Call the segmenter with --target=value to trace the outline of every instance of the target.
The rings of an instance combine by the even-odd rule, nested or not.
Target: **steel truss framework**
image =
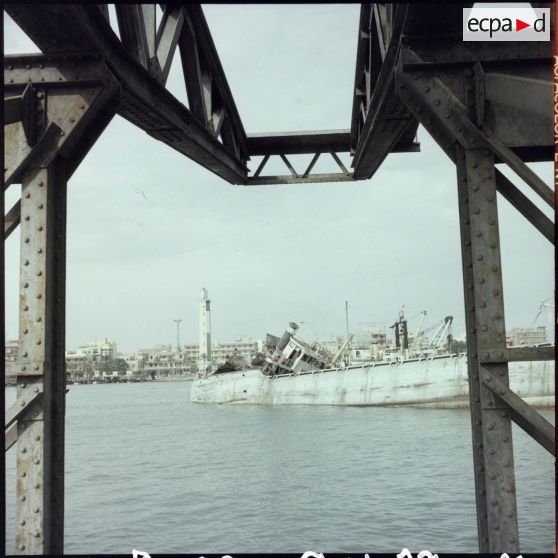
[[[461,6],[364,4],[360,13],[351,129],[299,133],[245,134],[200,5],[166,5],[160,25],[156,28],[155,5],[118,5],[116,9],[121,42],[109,26],[107,5],[10,5],[4,8],[41,49],[42,55],[8,56],[4,60],[5,186],[21,184],[22,197],[4,216],[4,238],[21,226],[19,362],[17,376],[17,402],[6,414],[6,449],[17,443],[17,510],[16,551],[20,554],[63,553],[64,486],[66,185],[77,166],[116,113],[231,183],[251,185],[357,180],[370,178],[390,152],[417,151],[416,130],[420,122],[456,165],[468,348],[468,366],[479,543],[481,552],[519,552],[511,423],[512,419],[555,456],[554,428],[509,388],[508,361],[554,359],[547,349],[506,349],[497,201],[498,192],[553,245],[555,224],[495,166],[506,163],[544,202],[552,206],[553,192],[525,163],[552,159],[552,120],[551,47],[544,43],[464,43],[461,39]],[[176,49],[180,54],[190,108],[179,102],[164,88]],[[261,174],[271,156],[280,156],[290,173],[285,176],[265,176]],[[320,155],[332,157],[342,172],[331,174],[311,174]],[[315,154],[302,174],[296,171],[286,155]],[[250,172],[247,166],[251,156],[264,156],[256,171]],[[353,156],[351,172],[338,157],[343,151]]]

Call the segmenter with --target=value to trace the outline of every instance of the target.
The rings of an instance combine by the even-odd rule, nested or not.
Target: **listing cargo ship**
[[[407,406],[448,408],[466,407],[469,403],[466,353],[452,354],[451,349],[441,354],[438,347],[451,323],[452,316],[446,317],[438,329],[432,342],[426,347],[418,347],[409,342],[406,322],[401,313],[399,322],[394,323],[396,346],[382,351],[373,350],[364,358],[354,358],[360,351],[348,350],[353,336],[349,335],[335,355],[316,344],[309,344],[296,335],[299,326],[291,322],[282,337],[267,336],[267,353],[261,357],[257,368],[237,369],[231,362],[204,377],[194,380],[191,391],[191,401],[201,403],[333,405],[356,406]],[[554,361],[509,362],[510,388],[528,403],[537,407],[555,407],[555,380]]]

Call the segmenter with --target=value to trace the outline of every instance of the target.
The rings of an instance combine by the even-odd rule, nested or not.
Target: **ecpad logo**
[[[463,41],[550,41],[550,8],[479,8],[463,8]]]

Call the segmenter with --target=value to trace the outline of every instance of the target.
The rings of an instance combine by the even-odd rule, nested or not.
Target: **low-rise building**
[[[74,351],[68,351],[65,356],[66,366],[66,375],[73,379],[90,379],[94,376],[95,366],[95,361],[91,355],[81,354]]]
[[[225,363],[230,358],[241,359],[249,366],[254,355],[262,351],[263,343],[261,340],[255,340],[246,336],[239,336],[231,341],[219,342],[213,345],[212,350],[212,360],[215,368]]]
[[[7,340],[5,343],[5,384],[14,385],[16,381],[17,368],[16,367],[18,359],[19,348],[19,344],[18,340]]]
[[[189,376],[193,374],[196,368],[195,363],[197,356],[191,352],[173,350],[170,344],[168,345],[158,345],[149,349],[140,349],[136,354],[138,374],[154,377],[185,376]]]
[[[530,346],[548,343],[545,326],[537,326],[539,327],[518,328],[514,328],[506,333],[506,345],[510,347],[513,346]]]
[[[104,359],[112,359],[116,358],[117,352],[117,343],[106,337],[102,338],[99,338],[85,344],[86,345],[79,346],[75,352],[76,354],[88,356],[92,358],[94,362],[98,362]]]

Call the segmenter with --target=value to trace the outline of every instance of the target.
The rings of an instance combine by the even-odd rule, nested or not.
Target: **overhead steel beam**
[[[248,133],[247,138],[247,145],[250,156],[265,155],[294,154],[302,154],[322,152],[329,152],[333,149],[337,153],[351,151],[351,130],[324,130],[322,131],[278,132],[274,133]],[[414,141],[414,136],[404,141],[404,137],[390,152],[418,152],[421,145]]]
[[[349,152],[351,136],[349,130],[325,130],[323,131],[299,132],[284,132],[260,134],[248,134],[247,139],[248,148],[250,155],[297,154],[315,153],[325,151],[329,152],[331,148],[338,152]]]
[[[33,40],[45,54],[63,53],[67,54],[98,53],[104,58],[121,85],[121,101],[118,113],[155,138],[172,147],[231,183],[240,184],[246,182],[247,174],[241,139],[235,130],[239,151],[238,156],[230,146],[225,146],[179,101],[145,68],[126,51],[97,6],[72,4],[62,5],[43,4],[30,6],[19,4],[10,4],[3,7],[17,23]],[[229,117],[231,122],[235,121],[234,112],[231,107]],[[60,21],[65,22],[64,33],[60,33]]]
[[[533,148],[542,150],[538,154],[547,153],[553,142],[551,125],[552,105],[546,107],[546,117],[541,125],[517,126],[516,122],[529,122],[532,116],[535,120],[544,107],[539,107],[534,117],[530,105],[526,105],[522,113],[513,113],[512,124],[502,115],[498,120],[499,124],[495,127],[492,115],[496,109],[490,104],[481,112],[475,112],[475,118],[483,117],[479,125],[468,115],[467,110],[475,105],[480,98],[484,107],[487,102],[485,96],[479,94],[479,88],[484,88],[484,81],[478,79],[479,72],[472,69],[473,63],[461,70],[466,77],[468,83],[461,88],[452,87],[437,77],[432,79],[427,65],[411,49],[403,49],[400,61],[401,71],[408,76],[413,75],[415,79],[399,83],[398,90],[403,99],[410,102],[413,111],[418,117],[432,102],[430,116],[427,120],[423,117],[422,122],[449,157],[453,159],[453,146],[457,141],[465,147],[488,148],[493,154],[497,163],[504,162],[539,195],[542,201],[550,204],[553,198],[552,191],[525,163],[518,154],[522,152],[531,153]],[[554,242],[554,223],[497,169],[497,190],[550,241]],[[543,75],[551,71],[545,61],[537,58],[535,62],[528,60],[521,70],[524,74]],[[418,63],[404,65],[405,60]],[[510,64],[508,71],[513,71],[514,66]],[[443,70],[437,69],[439,75]]]
[[[179,37],[182,31],[184,20],[184,8],[175,6],[166,6],[161,23],[157,31],[156,42],[156,55],[158,64],[160,71],[160,79],[161,83],[165,84],[168,78],[172,61],[175,53]]]
[[[155,4],[115,4],[115,7],[119,30],[122,43],[132,57],[151,73],[154,73],[153,63],[155,56]]]
[[[246,185],[247,186],[255,186],[288,184],[330,183],[335,182],[350,182],[355,180],[351,174],[348,175],[344,173],[330,173],[320,174],[316,174],[302,175],[277,175],[261,176],[250,178]]]
[[[223,69],[205,17],[201,6],[193,4],[183,6],[185,13],[185,24],[179,39],[179,44],[190,108],[199,121],[205,126],[217,137],[220,131],[215,127],[216,122],[220,127],[225,124],[226,133],[222,135],[222,139],[227,148],[239,156],[243,160],[247,160],[249,154],[246,144],[246,134]]]
[[[353,101],[351,136],[351,148],[354,153],[353,166],[355,179],[365,179],[371,177],[389,153],[404,150],[403,145],[413,146],[418,122],[397,95],[395,88],[395,68],[398,56],[402,29],[405,21],[407,5],[402,4],[393,6],[390,15],[376,6],[362,5],[359,29],[359,38],[355,76],[355,95]]]
[[[280,150],[280,145],[286,145],[288,152],[300,153],[298,142],[300,136],[296,134],[287,136],[281,135],[279,142],[273,141],[277,138],[271,137],[270,143],[265,145],[267,153],[264,156],[253,175],[249,177],[247,185],[255,186],[264,185],[288,184],[320,183],[353,181],[354,177],[347,169],[337,154],[334,149],[328,149],[326,144],[314,141],[313,144],[318,149],[303,173],[298,172],[286,155],[286,153]],[[321,155],[330,156],[341,171],[341,173],[311,173],[318,159]],[[272,156],[278,156],[289,171],[289,175],[262,175],[262,171]],[[294,141],[291,144],[283,143],[285,136]],[[302,133],[304,137],[308,137],[307,133]]]

